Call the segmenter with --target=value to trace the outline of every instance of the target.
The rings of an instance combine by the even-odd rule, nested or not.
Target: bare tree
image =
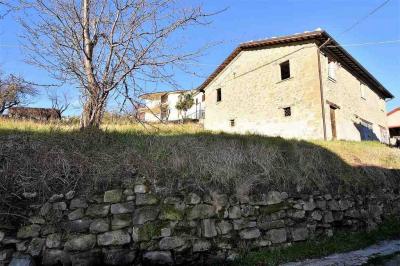
[[[2,114],[8,109],[15,106],[19,105],[23,105],[29,103],[29,99],[37,94],[36,90],[30,83],[26,82],[23,78],[12,75],[3,78],[0,75],[0,114]]]
[[[52,109],[56,109],[59,113],[61,119],[62,114],[69,108],[70,104],[70,102],[67,94],[65,93],[62,94],[62,97],[57,93],[54,91],[48,93],[48,97],[52,104]]]
[[[205,14],[201,6],[183,8],[180,0],[44,0],[20,0],[24,7],[24,15],[20,18],[25,31],[25,47],[31,51],[28,61],[46,69],[58,79],[76,84],[81,88],[82,95],[85,101],[81,118],[81,128],[100,126],[109,95],[120,90],[125,90],[123,84],[127,84],[130,91],[135,89],[145,80],[168,82],[173,83],[173,71],[177,68],[184,71],[188,62],[196,59],[207,46],[202,46],[197,51],[185,52],[180,41],[174,39],[177,32],[181,32],[191,26],[208,24],[207,18],[212,14]]]
[[[5,16],[11,12],[13,8],[12,7],[8,0],[0,0],[0,20],[4,18]]]

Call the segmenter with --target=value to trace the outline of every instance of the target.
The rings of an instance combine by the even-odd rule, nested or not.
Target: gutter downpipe
[[[321,49],[331,41],[331,38],[328,38],[322,45],[318,47],[318,69],[319,73],[320,91],[321,100],[322,116],[323,128],[324,140],[327,140],[326,124],[325,111],[324,103],[323,84],[322,78],[321,61]]]

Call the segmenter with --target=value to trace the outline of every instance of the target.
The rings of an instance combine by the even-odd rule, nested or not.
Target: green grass
[[[279,248],[274,250],[270,250],[251,252],[237,260],[234,264],[237,265],[278,265],[284,263],[296,261],[301,261],[306,259],[323,257],[335,253],[341,253],[364,248],[374,244],[382,240],[400,238],[400,220],[393,218],[386,220],[378,229],[368,232],[337,232],[333,237],[315,240],[310,240],[306,242],[296,243],[289,247],[285,248]]]

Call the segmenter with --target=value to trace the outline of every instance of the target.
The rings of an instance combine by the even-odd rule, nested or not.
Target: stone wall
[[[102,265],[195,264],[234,260],[242,251],[288,245],[292,243],[334,234],[336,230],[367,230],[373,228],[384,220],[388,215],[400,213],[400,196],[390,191],[381,191],[379,195],[336,196],[327,194],[301,195],[292,196],[286,193],[273,191],[261,195],[238,198],[215,192],[205,194],[184,192],[173,196],[161,196],[149,190],[148,186],[136,183],[127,186],[122,189],[110,190],[99,196],[86,198],[75,196],[73,192],[52,196],[47,203],[33,210],[29,221],[14,234],[10,232],[0,232],[0,265],[23,265],[17,263],[28,262],[46,265]]]

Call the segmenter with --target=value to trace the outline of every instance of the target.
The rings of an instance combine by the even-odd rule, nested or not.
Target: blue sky
[[[186,49],[190,50],[203,44],[214,42],[222,43],[209,49],[206,54],[199,60],[199,65],[193,65],[190,70],[205,78],[197,77],[181,73],[177,73],[176,79],[183,88],[187,89],[197,87],[225,58],[239,43],[251,40],[255,40],[313,30],[320,27],[327,31],[342,45],[400,40],[400,0],[392,0],[378,11],[345,34],[339,34],[383,2],[382,0],[249,0],[191,0],[190,4],[202,3],[205,9],[211,12],[227,8],[225,12],[212,18],[213,23],[207,27],[201,28],[197,27],[184,33],[181,37],[185,39]],[[344,47],[379,80],[396,98],[388,103],[389,110],[400,105],[400,42],[389,44],[353,46]],[[52,83],[48,73],[24,63],[25,53],[18,48],[20,40],[18,36],[21,29],[13,16],[9,16],[0,22],[0,67],[3,72],[21,74],[29,80],[39,83]],[[77,105],[79,91],[72,86],[64,86],[58,90],[67,92],[73,102]],[[42,96],[38,97],[32,105],[46,107],[50,106],[44,90]],[[148,90],[169,90],[164,85],[160,85]],[[71,108],[67,114],[79,114],[79,108]],[[110,101],[110,107],[114,108],[116,104]],[[189,3],[184,0],[185,6]]]

